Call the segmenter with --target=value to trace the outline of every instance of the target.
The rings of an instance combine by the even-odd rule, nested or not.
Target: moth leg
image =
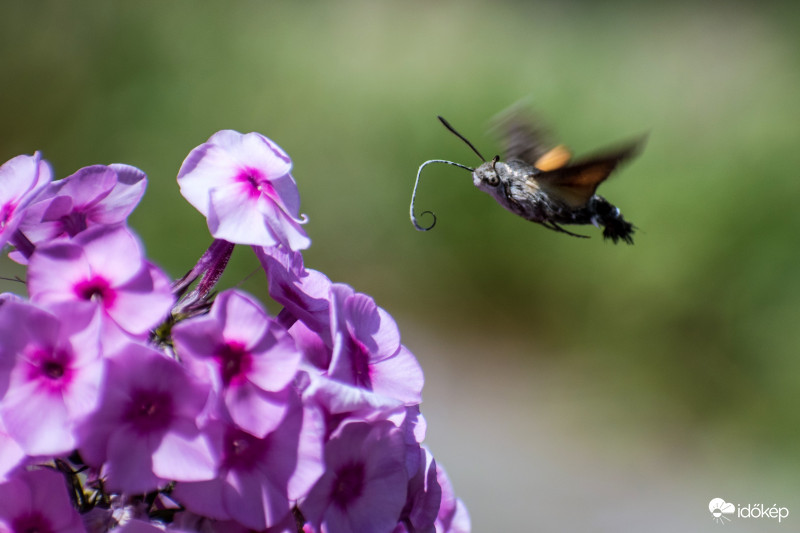
[[[589,236],[573,233],[567,230],[562,227],[551,221],[544,222],[540,222],[540,224],[547,228],[557,232],[564,233],[571,236],[579,238],[589,238]]]

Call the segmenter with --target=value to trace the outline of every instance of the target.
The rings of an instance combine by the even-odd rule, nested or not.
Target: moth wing
[[[545,153],[536,160],[533,164],[536,168],[544,172],[548,172],[566,166],[572,155],[570,151],[563,145],[558,145]]]
[[[548,142],[549,135],[534,117],[530,113],[515,109],[496,119],[493,129],[500,138],[505,148],[504,160],[517,159],[533,165],[550,151],[553,144]]]
[[[528,178],[529,182],[534,181],[537,187],[552,197],[561,200],[572,208],[579,208],[585,206],[594,194],[598,186],[609,177],[619,164],[635,156],[639,151],[643,140],[638,140],[619,149],[585,159],[572,164],[537,174]]]

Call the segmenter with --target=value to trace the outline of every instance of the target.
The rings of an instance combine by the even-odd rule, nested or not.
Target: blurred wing
[[[534,166],[538,169],[544,172],[548,172],[565,166],[569,161],[572,155],[570,151],[563,145],[558,145],[545,153],[534,162]]]
[[[517,159],[533,165],[549,151],[546,132],[537,123],[529,113],[524,113],[518,110],[514,110],[501,117],[497,120],[493,129],[497,132],[505,147],[504,160]]]
[[[643,140],[638,140],[620,149],[585,159],[574,164],[541,173],[530,177],[528,181],[535,181],[536,185],[550,196],[560,200],[573,208],[579,208],[585,206],[594,194],[599,184],[606,180],[619,164],[635,156],[639,151]]]

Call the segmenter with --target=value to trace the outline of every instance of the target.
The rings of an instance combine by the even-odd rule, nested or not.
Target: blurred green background
[[[204,219],[181,198],[174,178],[185,155],[218,129],[262,132],[291,154],[313,245],[304,255],[307,266],[369,294],[398,320],[405,341],[429,372],[425,393],[431,444],[472,511],[475,530],[496,530],[498,509],[486,506],[489,479],[476,479],[468,461],[448,461],[449,447],[463,446],[488,421],[476,413],[460,414],[459,394],[473,395],[492,406],[500,390],[535,405],[498,405],[484,415],[503,419],[510,438],[521,424],[537,434],[538,413],[557,421],[555,431],[582,442],[582,449],[611,449],[610,455],[590,456],[589,463],[641,455],[668,467],[689,458],[710,468],[736,464],[740,475],[756,471],[792,488],[773,496],[800,509],[798,446],[800,442],[800,212],[800,148],[800,15],[793,2],[744,3],[536,2],[188,2],[4,2],[0,7],[0,160],[40,149],[61,178],[88,164],[122,162],[138,166],[149,175],[149,189],[131,222],[145,242],[149,256],[175,277],[187,271],[210,242]],[[435,231],[416,233],[408,220],[408,202],[418,164],[436,157],[477,165],[475,156],[434,119],[443,114],[488,157],[503,150],[487,131],[493,116],[522,100],[544,117],[557,137],[580,155],[649,131],[645,153],[599,189],[639,228],[634,246],[604,244],[597,229],[584,227],[590,241],[559,235],[512,216],[472,186],[469,173],[446,166],[429,167],[421,185],[418,210],[433,209],[440,219]],[[249,250],[239,250],[223,281],[267,298],[265,283]],[[24,272],[2,259],[2,276]],[[463,420],[469,427],[436,428],[446,420]],[[537,505],[526,508],[532,525],[537,523]],[[519,461],[547,462],[533,452]],[[4,283],[0,289],[20,291],[17,284]],[[457,382],[450,396],[438,393]]]

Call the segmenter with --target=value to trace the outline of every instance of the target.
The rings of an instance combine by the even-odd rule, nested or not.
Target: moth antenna
[[[448,130],[459,138],[464,142],[471,148],[473,152],[477,154],[480,159],[485,163],[486,160],[470,141],[466,139],[463,135],[456,131],[451,124],[445,120],[442,116],[436,116]]]
[[[437,219],[435,214],[431,211],[423,211],[420,215],[429,214],[433,217],[432,223],[426,227],[420,225],[417,221],[414,208],[416,195],[422,170],[426,165],[433,163],[443,163],[462,168],[474,173],[474,169],[461,164],[445,160],[430,160],[423,163],[419,168],[413,190],[410,206],[410,219],[415,228],[419,231],[428,231],[434,227]]]

